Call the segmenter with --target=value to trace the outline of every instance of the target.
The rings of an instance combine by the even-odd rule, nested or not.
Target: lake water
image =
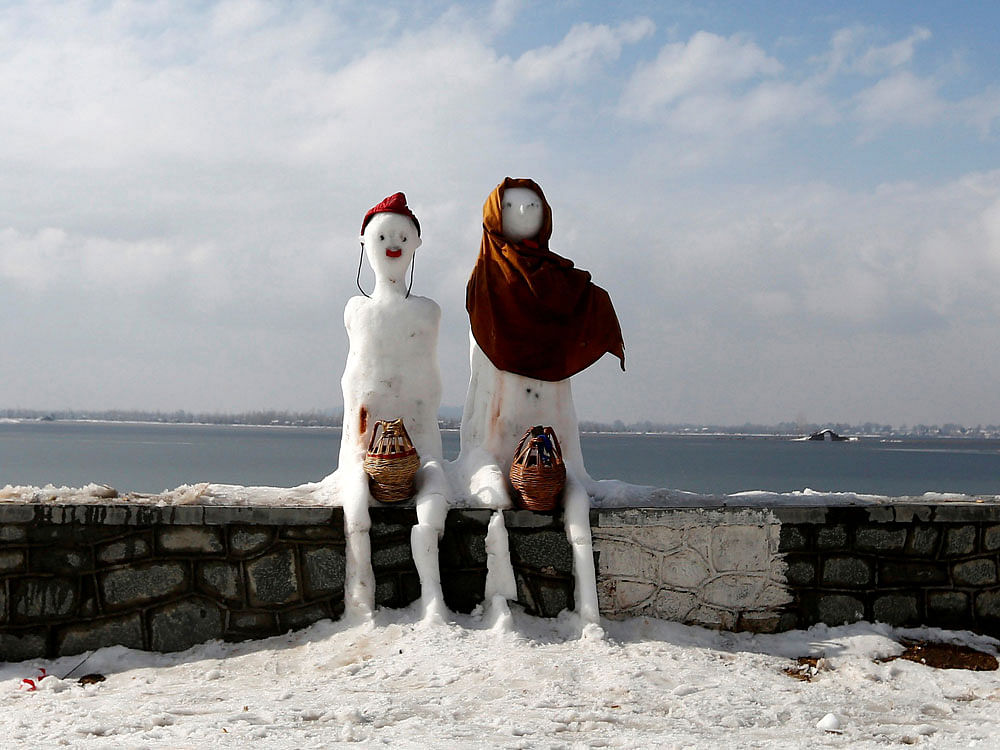
[[[915,495],[929,491],[1000,495],[1000,440],[930,439],[882,440],[874,438],[845,443],[800,442],[772,437],[632,435],[583,435],[582,444],[588,469],[594,478],[616,478],[635,483],[703,493],[730,493],[746,490],[793,491],[808,488],[820,491],[851,491],[890,495]],[[111,485],[120,491],[153,492],[201,481],[247,485],[291,486],[322,478],[336,467],[340,438],[340,429],[69,422],[0,423],[0,485],[83,485],[92,482]],[[452,459],[459,452],[458,432],[443,432],[445,456]]]

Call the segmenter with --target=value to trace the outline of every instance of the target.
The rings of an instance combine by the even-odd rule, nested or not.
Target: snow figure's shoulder
[[[352,321],[356,318],[360,311],[362,309],[372,302],[366,297],[358,295],[350,298],[345,306],[344,315],[344,324],[349,330]]]
[[[435,320],[441,317],[441,309],[437,302],[429,298],[415,295],[411,295],[407,300],[419,314],[429,317],[433,316]]]

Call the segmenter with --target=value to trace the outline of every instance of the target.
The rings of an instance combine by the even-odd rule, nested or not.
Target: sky
[[[355,293],[361,218],[382,197],[403,190],[422,227],[412,292],[435,299],[443,309],[439,346],[444,405],[463,404],[469,376],[465,285],[478,252],[483,200],[505,176],[534,178],[553,208],[552,249],[589,271],[615,302],[627,346],[628,372],[609,355],[573,379],[580,419],[735,424],[785,421],[1000,424],[1000,51],[994,42],[1000,7],[990,2],[844,2],[832,4],[766,2],[476,3],[44,2],[0,3],[0,408],[227,411],[337,409],[347,348],[342,308]]]

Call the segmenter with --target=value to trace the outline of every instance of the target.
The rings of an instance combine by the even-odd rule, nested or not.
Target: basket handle
[[[553,428],[549,427],[544,427],[544,433],[549,437],[550,437],[553,443],[555,456],[558,461],[562,463],[562,457],[561,446]]]
[[[379,432],[380,426],[384,432],[385,423],[381,420],[375,422],[375,424],[373,428],[371,438],[368,447],[368,453],[372,452],[376,442]]]

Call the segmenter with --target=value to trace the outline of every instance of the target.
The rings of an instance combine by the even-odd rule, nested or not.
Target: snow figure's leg
[[[342,477],[341,500],[345,518],[346,547],[345,616],[349,618],[370,618],[374,610],[374,593],[375,585],[371,559],[370,527],[371,523],[369,511],[370,495],[367,474],[360,468]]]
[[[582,631],[581,635],[585,638],[603,638],[604,633],[599,624],[599,611],[590,521],[590,500],[583,483],[572,473],[568,471],[564,496],[564,522],[567,538],[572,548],[575,583],[575,608],[581,624]]]
[[[516,599],[517,593],[515,579],[510,556],[508,535],[504,524],[503,511],[498,509],[493,514],[489,523],[485,541],[487,557],[487,575],[485,585],[485,609],[488,619],[495,628],[506,629],[510,627],[510,613],[507,601]]]
[[[448,507],[447,499],[449,488],[443,469],[437,461],[430,461],[422,468],[418,477],[418,493],[415,501],[418,523],[411,529],[411,551],[421,584],[421,604],[424,621],[446,622],[447,614],[442,591],[438,551],[438,543],[444,531]]]

